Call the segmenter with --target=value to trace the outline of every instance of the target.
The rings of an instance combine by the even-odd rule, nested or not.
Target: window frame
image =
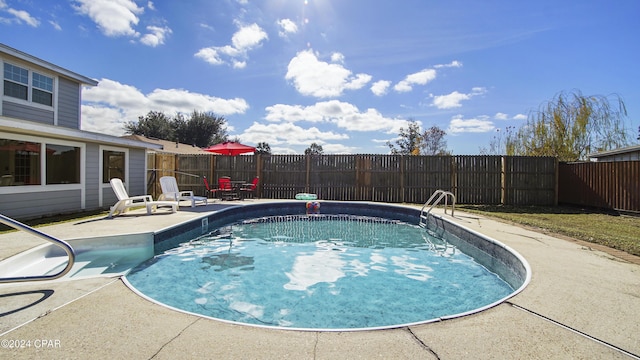
[[[9,102],[20,103],[44,109],[51,110],[55,109],[55,106],[57,94],[57,86],[58,80],[56,76],[50,73],[17,62],[7,61],[3,59],[2,62],[2,99]],[[8,65],[27,71],[27,82],[26,84],[10,78],[5,78],[5,66]],[[17,86],[24,86],[27,90],[27,99],[26,99],[5,94],[4,90],[6,81]],[[34,74],[51,80],[51,88],[50,90],[39,85],[34,85]],[[50,97],[51,105],[33,99],[37,99],[41,96],[34,96],[35,91],[45,94],[50,94],[51,98]]]
[[[23,141],[28,142],[39,143],[41,148],[40,155],[40,184],[26,185],[22,185],[0,186],[0,194],[29,193],[47,191],[70,190],[83,190],[86,182],[86,144],[81,142],[71,141],[52,138],[31,136],[0,132],[0,138],[8,140]],[[80,178],[78,183],[58,184],[46,184],[47,169],[46,150],[46,144],[76,147],[80,149],[79,164]]]
[[[101,197],[100,202],[102,205],[102,195],[105,189],[111,190],[110,182],[103,182],[104,176],[104,151],[124,152],[125,156],[124,173],[124,177],[125,178],[121,179],[125,186],[125,188],[128,188],[130,170],[129,166],[130,162],[130,156],[129,149],[124,147],[112,146],[104,145],[100,145],[98,150],[99,152],[99,161],[98,165],[99,169],[98,180],[101,191],[100,192]]]

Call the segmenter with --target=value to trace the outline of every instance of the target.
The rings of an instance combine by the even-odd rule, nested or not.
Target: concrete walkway
[[[640,266],[577,242],[564,240],[479,216],[456,211],[456,222],[500,241],[516,250],[528,260],[533,271],[532,281],[525,290],[505,303],[478,314],[441,322],[388,330],[353,332],[313,332],[274,330],[229,324],[173,311],[147,301],[129,290],[118,277],[0,285],[0,358],[9,359],[315,359],[640,359]],[[177,214],[135,215],[50,226],[39,230],[63,239],[102,234],[151,232],[215,210],[219,204],[193,209],[183,206]],[[21,233],[0,234],[0,259],[42,243]]]

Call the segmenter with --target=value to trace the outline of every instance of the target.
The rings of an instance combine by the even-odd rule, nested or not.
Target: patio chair
[[[205,205],[209,204],[208,203],[207,198],[200,196],[195,196],[193,191],[180,191],[178,187],[176,178],[172,176],[164,176],[160,178],[160,182],[162,193],[157,200],[162,201],[177,201],[178,203],[183,200],[187,200],[191,202],[191,207],[195,207],[196,202],[201,202]]]
[[[111,186],[118,199],[117,203],[111,207],[108,216],[110,218],[117,214],[122,214],[130,208],[137,207],[146,207],[147,215],[149,215],[153,212],[160,206],[170,206],[174,214],[177,210],[178,205],[176,202],[164,201],[153,201],[151,195],[134,196],[130,198],[120,178],[112,178],[110,181]]]
[[[215,190],[219,193],[222,200],[226,199],[229,200],[236,198],[238,194],[235,191],[232,185],[231,178],[226,176],[218,178],[218,188]]]
[[[249,195],[253,198],[257,188],[257,187],[259,180],[259,176],[255,176],[251,183],[243,184],[240,188],[239,190],[242,195],[243,199]]]
[[[210,197],[216,197],[217,189],[212,189],[206,176],[203,176],[203,180],[205,188],[207,192],[207,193],[211,195]]]

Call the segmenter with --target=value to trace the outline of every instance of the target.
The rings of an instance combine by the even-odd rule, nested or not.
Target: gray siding
[[[39,192],[29,193],[3,194],[0,204],[0,213],[13,218],[22,219],[26,219],[58,214],[76,212],[80,210],[81,202],[81,190],[75,190],[53,191],[49,190],[44,193]]]
[[[57,100],[58,118],[58,125],[64,127],[80,129],[80,93],[79,84],[71,81],[61,77],[60,76],[58,86]]]
[[[640,160],[640,150],[636,151],[619,154],[597,157],[596,160],[598,162],[607,162],[630,161],[635,161]]]
[[[2,108],[2,115],[8,117],[42,123],[50,125],[54,125],[54,112],[50,111],[14,103],[15,102],[4,101]]]
[[[114,205],[115,205],[118,200],[114,192],[111,187],[107,187],[103,188],[103,202],[104,208],[109,208]],[[129,193],[130,196],[136,195],[130,192]]]
[[[129,195],[143,195],[147,194],[146,183],[146,166],[145,168],[146,152],[144,149],[131,149],[129,152],[129,163],[128,167],[130,184],[128,184]]]
[[[95,209],[99,207],[99,187],[101,180],[99,177],[99,160],[100,154],[99,149],[99,145],[94,143],[88,143],[86,147],[86,159],[85,180],[84,182],[86,191],[85,196],[86,209],[89,210]]]

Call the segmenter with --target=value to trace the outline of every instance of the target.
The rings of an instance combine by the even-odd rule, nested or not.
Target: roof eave
[[[42,136],[76,141],[89,142],[133,148],[152,149],[161,149],[162,146],[141,141],[123,138],[115,136],[63,127],[44,124],[28,121],[19,120],[0,116],[0,131],[30,135],[38,135]]]
[[[10,47],[4,44],[0,43],[0,52],[30,63],[34,64],[57,73],[65,77],[75,80],[84,85],[91,86],[97,86],[98,81],[79,74],[31,55]]]

